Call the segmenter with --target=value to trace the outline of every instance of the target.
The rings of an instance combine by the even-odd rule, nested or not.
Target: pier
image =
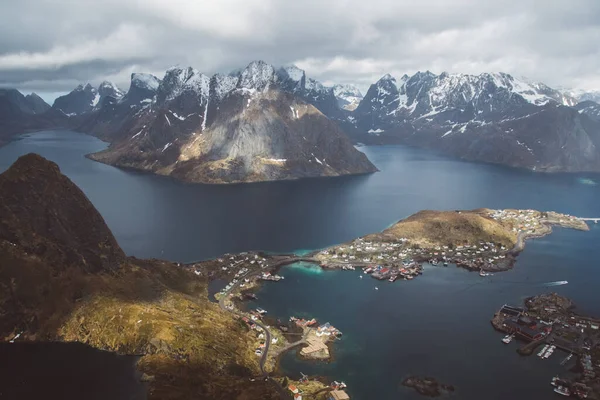
[[[580,220],[585,221],[592,221],[597,224],[600,220],[600,218],[579,218]]]

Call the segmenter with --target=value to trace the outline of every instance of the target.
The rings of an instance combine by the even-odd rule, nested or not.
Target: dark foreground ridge
[[[37,341],[76,341],[121,354],[139,355],[138,368],[149,383],[148,398],[153,399],[276,399],[280,397],[273,384],[260,379],[250,381],[251,377],[261,375],[259,360],[252,349],[253,334],[231,314],[223,311],[207,299],[207,280],[173,263],[157,260],[141,260],[125,255],[100,215],[80,189],[61,173],[57,165],[35,154],[30,154],[22,157],[0,176],[0,337],[5,342]]]

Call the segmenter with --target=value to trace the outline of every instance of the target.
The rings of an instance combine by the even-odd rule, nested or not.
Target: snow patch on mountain
[[[275,81],[275,71],[274,67],[262,61],[253,61],[241,72],[237,86],[238,88],[253,89],[261,91],[267,90]]]
[[[132,85],[150,90],[155,91],[159,88],[160,82],[158,78],[153,75],[146,73],[133,73],[131,80]]]

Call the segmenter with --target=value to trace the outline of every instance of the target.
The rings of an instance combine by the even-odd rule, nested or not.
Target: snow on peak
[[[287,77],[295,82],[301,82],[304,77],[305,79],[305,71],[301,69],[294,65],[289,65],[291,66],[285,66],[281,68],[281,71],[284,72]]]
[[[386,74],[380,78],[378,82],[389,81],[394,81],[395,83],[396,79],[393,76],[388,73]]]
[[[185,91],[193,91],[203,98],[207,98],[209,94],[209,88],[210,78],[191,67],[186,68],[176,67],[172,67],[167,70],[159,88],[159,98],[168,101],[173,99]]]
[[[119,88],[112,82],[107,81],[103,81],[99,86],[98,89],[98,93],[102,96],[107,96],[109,95],[119,99],[124,96],[124,92]]]
[[[274,67],[262,61],[253,61],[244,69],[240,75],[237,87],[243,89],[247,89],[266,90],[275,80],[275,71]]]
[[[343,108],[350,111],[354,110],[358,105],[363,98],[364,97],[360,91],[356,86],[347,84],[338,84],[333,86],[332,90],[334,95],[338,101],[338,104]]]
[[[321,83],[311,78],[310,78],[306,80],[306,89],[311,91],[315,91],[320,92],[325,91],[328,89]]]
[[[213,76],[211,81],[211,85],[214,89],[214,94],[218,101],[222,100],[228,93],[235,89],[239,78],[237,76],[217,74]]]
[[[150,90],[152,91],[156,91],[160,84],[160,80],[153,75],[146,73],[132,73],[131,82],[132,86]]]
[[[83,91],[95,93],[95,91],[96,91],[94,87],[92,87],[90,83],[88,83],[84,85],[82,84],[80,84],[73,90],[74,92]]]

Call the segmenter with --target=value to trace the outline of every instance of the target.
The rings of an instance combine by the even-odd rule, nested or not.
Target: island
[[[581,315],[575,312],[574,305],[570,299],[555,293],[550,293],[531,297],[525,300],[525,307],[512,306],[505,304],[500,309],[492,318],[491,323],[495,329],[506,334],[502,340],[507,345],[515,338],[526,343],[517,350],[521,355],[528,356],[534,354],[543,359],[548,359],[558,350],[562,350],[566,356],[560,364],[566,367],[574,367],[577,374],[575,378],[554,377],[550,380],[555,392],[567,396],[573,396],[583,399],[600,399],[600,319]]]
[[[430,377],[425,377],[409,376],[402,381],[402,385],[413,389],[423,396],[433,397],[437,397],[444,394],[448,394],[454,392],[455,388],[451,385],[443,384],[439,382],[435,379]]]
[[[585,221],[573,216],[552,212],[544,212],[533,210],[502,210],[479,209],[468,211],[422,211],[396,223],[382,232],[364,236],[348,243],[326,249],[314,254],[314,258],[325,268],[335,268],[362,267],[375,278],[394,280],[401,278],[410,280],[422,272],[420,268],[422,263],[447,266],[451,263],[470,270],[479,271],[484,277],[491,272],[507,270],[513,267],[517,256],[524,248],[526,240],[545,236],[552,232],[552,226],[557,226],[581,230],[590,230]]]

